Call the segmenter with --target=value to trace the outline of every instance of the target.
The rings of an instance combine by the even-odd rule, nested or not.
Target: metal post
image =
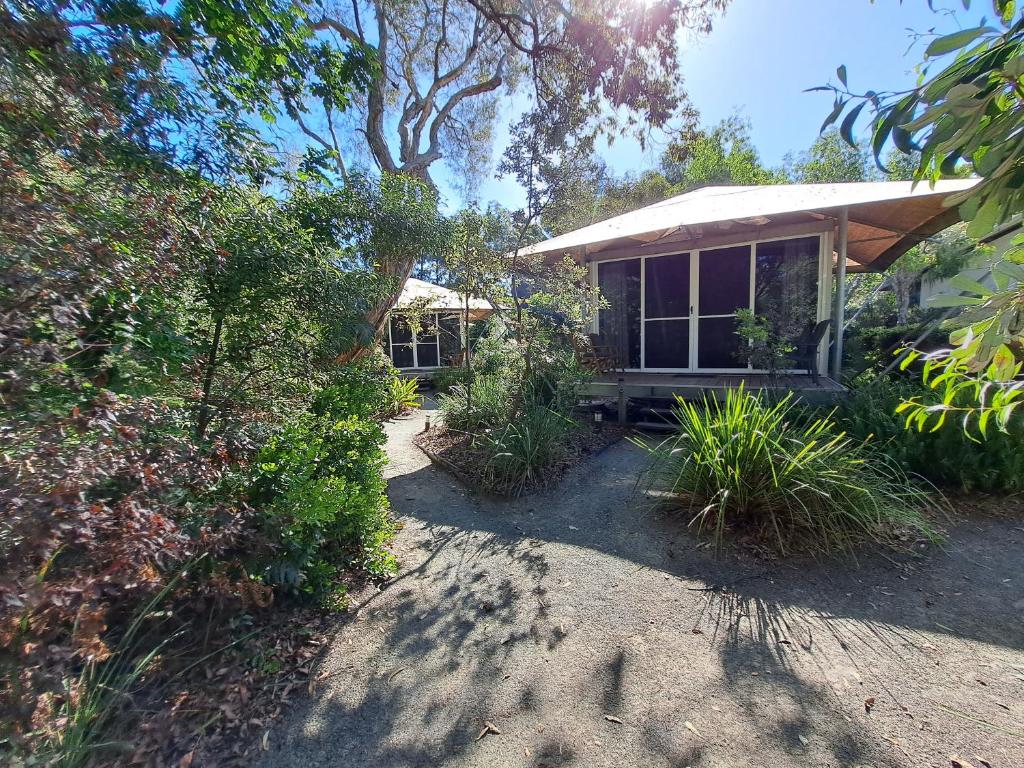
[[[618,423],[623,424],[627,423],[627,401],[624,389],[624,377],[618,377],[618,389],[617,393],[618,397]]]
[[[848,207],[843,207],[840,212],[838,227],[838,236],[835,305],[833,314],[834,318],[833,327],[835,332],[831,370],[831,378],[838,382],[841,378],[845,316],[846,294],[846,273],[848,230]]]

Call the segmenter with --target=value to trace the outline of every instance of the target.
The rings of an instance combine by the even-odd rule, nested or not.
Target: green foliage
[[[575,421],[548,407],[530,402],[517,414],[516,418],[499,429],[485,432],[482,438],[482,445],[490,456],[486,466],[486,482],[492,488],[513,496],[520,495],[527,487],[536,487],[543,484],[545,473],[564,455],[567,438],[570,432],[578,427]]]
[[[445,423],[449,428],[476,434],[488,429],[499,428],[509,422],[515,405],[513,382],[505,376],[493,374],[476,375],[472,381],[455,384],[448,393],[443,393],[438,396],[438,406]]]
[[[932,181],[955,174],[966,163],[982,178],[978,185],[950,198],[968,224],[967,234],[977,239],[988,234],[996,225],[1024,211],[1024,188],[1020,183],[1024,159],[1019,140],[1024,93],[1020,87],[1024,54],[1024,18],[1012,0],[992,0],[994,25],[968,29],[933,39],[926,49],[917,86],[909,91],[852,93],[847,85],[845,66],[839,69],[840,84],[818,88],[835,93],[835,105],[824,125],[842,120],[839,133],[852,145],[855,124],[866,106],[871,115],[872,149],[877,161],[889,140],[901,153],[919,157],[914,174],[917,180]],[[1020,286],[1024,244],[1019,242],[991,272],[997,283],[994,292],[962,275],[956,288],[962,295],[941,297],[932,306],[971,308],[966,324],[950,337],[950,348],[929,355],[924,367],[925,382],[942,397],[907,400],[908,424],[941,426],[953,412],[967,429],[973,422],[983,436],[992,417],[1004,428],[1020,400],[1015,348],[1024,340],[1024,295]]]
[[[920,514],[929,500],[895,463],[875,453],[872,448],[840,431],[831,416],[808,419],[790,395],[773,404],[741,389],[729,391],[724,403],[707,397],[701,404],[678,399],[672,411],[680,432],[651,447],[650,486],[665,504],[688,515],[690,524],[721,546],[727,531],[751,534],[781,552],[847,550],[863,539],[895,544],[906,530],[933,540],[937,537]]]
[[[1010,424],[1006,433],[992,432],[986,440],[979,442],[960,430],[919,431],[906,429],[904,416],[896,413],[901,402],[929,394],[920,383],[907,379],[883,379],[870,384],[854,387],[847,398],[841,402],[835,416],[838,424],[857,440],[870,440],[875,449],[884,452],[890,459],[909,472],[919,475],[940,486],[992,492],[1018,493],[1024,490],[1024,428],[1019,424]]]
[[[829,183],[871,181],[877,176],[874,172],[869,151],[859,143],[846,143],[836,130],[828,130],[818,137],[807,152],[800,154],[796,160],[792,162],[789,174],[798,183]]]
[[[916,340],[929,324],[924,320],[904,325],[856,325],[851,328],[848,343],[844,343],[844,367],[852,379],[864,372],[878,371],[894,361],[895,355],[907,345]]]
[[[383,450],[384,434],[379,424],[353,416],[338,418],[343,405],[331,403],[323,416],[303,415],[290,422],[260,450],[256,462],[258,473],[251,491],[252,502],[259,505],[262,533],[274,543],[274,557],[268,562],[259,561],[255,567],[271,585],[319,596],[336,588],[338,575],[346,569],[357,568],[381,577],[394,571],[394,558],[384,547],[394,532],[385,491],[387,486],[382,473],[386,460]]]
[[[350,364],[335,367],[330,376],[330,385],[318,391],[313,399],[311,409],[315,414],[337,419],[355,416],[364,419],[380,420],[390,418],[419,405],[416,381],[403,379],[398,371],[380,350],[375,351]]]
[[[390,416],[397,416],[419,407],[422,403],[422,397],[419,393],[419,381],[415,378],[405,378],[398,375],[389,380],[388,392],[389,398],[388,411]]]
[[[475,372],[463,366],[442,368],[436,371],[431,380],[432,388],[440,395],[450,393],[456,386],[465,384],[473,378]]]
[[[709,129],[700,129],[686,134],[671,143],[664,153],[661,164],[664,175],[677,188],[672,194],[680,194],[702,186],[727,184],[742,185],[759,185],[780,183],[785,180],[781,174],[764,166],[750,138],[750,122],[735,114]]]
[[[776,330],[777,326],[768,316],[755,314],[750,308],[736,310],[737,324],[736,333],[748,342],[745,349],[741,349],[738,354],[741,362],[751,364],[754,369],[765,370],[772,373],[785,368],[788,357],[796,348],[785,337]]]

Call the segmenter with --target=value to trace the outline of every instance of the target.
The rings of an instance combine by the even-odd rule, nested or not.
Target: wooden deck
[[[625,397],[636,399],[668,399],[677,394],[685,399],[695,398],[707,394],[721,395],[743,384],[747,390],[755,391],[764,389],[792,391],[810,402],[825,402],[835,400],[847,391],[841,384],[825,376],[819,376],[816,383],[810,375],[790,374],[771,376],[760,374],[687,374],[626,372],[601,374],[585,386],[584,391],[585,396],[604,398],[618,398],[620,379]]]

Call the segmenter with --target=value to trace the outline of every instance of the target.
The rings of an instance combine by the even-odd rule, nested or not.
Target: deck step
[[[670,432],[677,431],[677,426],[667,422],[661,421],[641,421],[633,424],[632,426],[639,430],[651,431]]]

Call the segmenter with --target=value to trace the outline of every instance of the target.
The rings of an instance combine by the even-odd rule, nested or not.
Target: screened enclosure
[[[795,345],[816,321],[827,317],[831,273],[821,235],[761,241],[667,255],[647,256],[597,262],[595,280],[607,304],[598,314],[597,328],[600,344],[613,355],[618,366],[626,370],[678,372],[721,372],[753,370],[745,359],[746,340],[737,334],[737,311],[748,308],[766,319],[775,333]]]
[[[397,369],[430,369],[460,364],[463,345],[460,317],[455,314],[433,312],[415,318],[393,312],[389,320],[387,336],[384,340],[385,349]]]

